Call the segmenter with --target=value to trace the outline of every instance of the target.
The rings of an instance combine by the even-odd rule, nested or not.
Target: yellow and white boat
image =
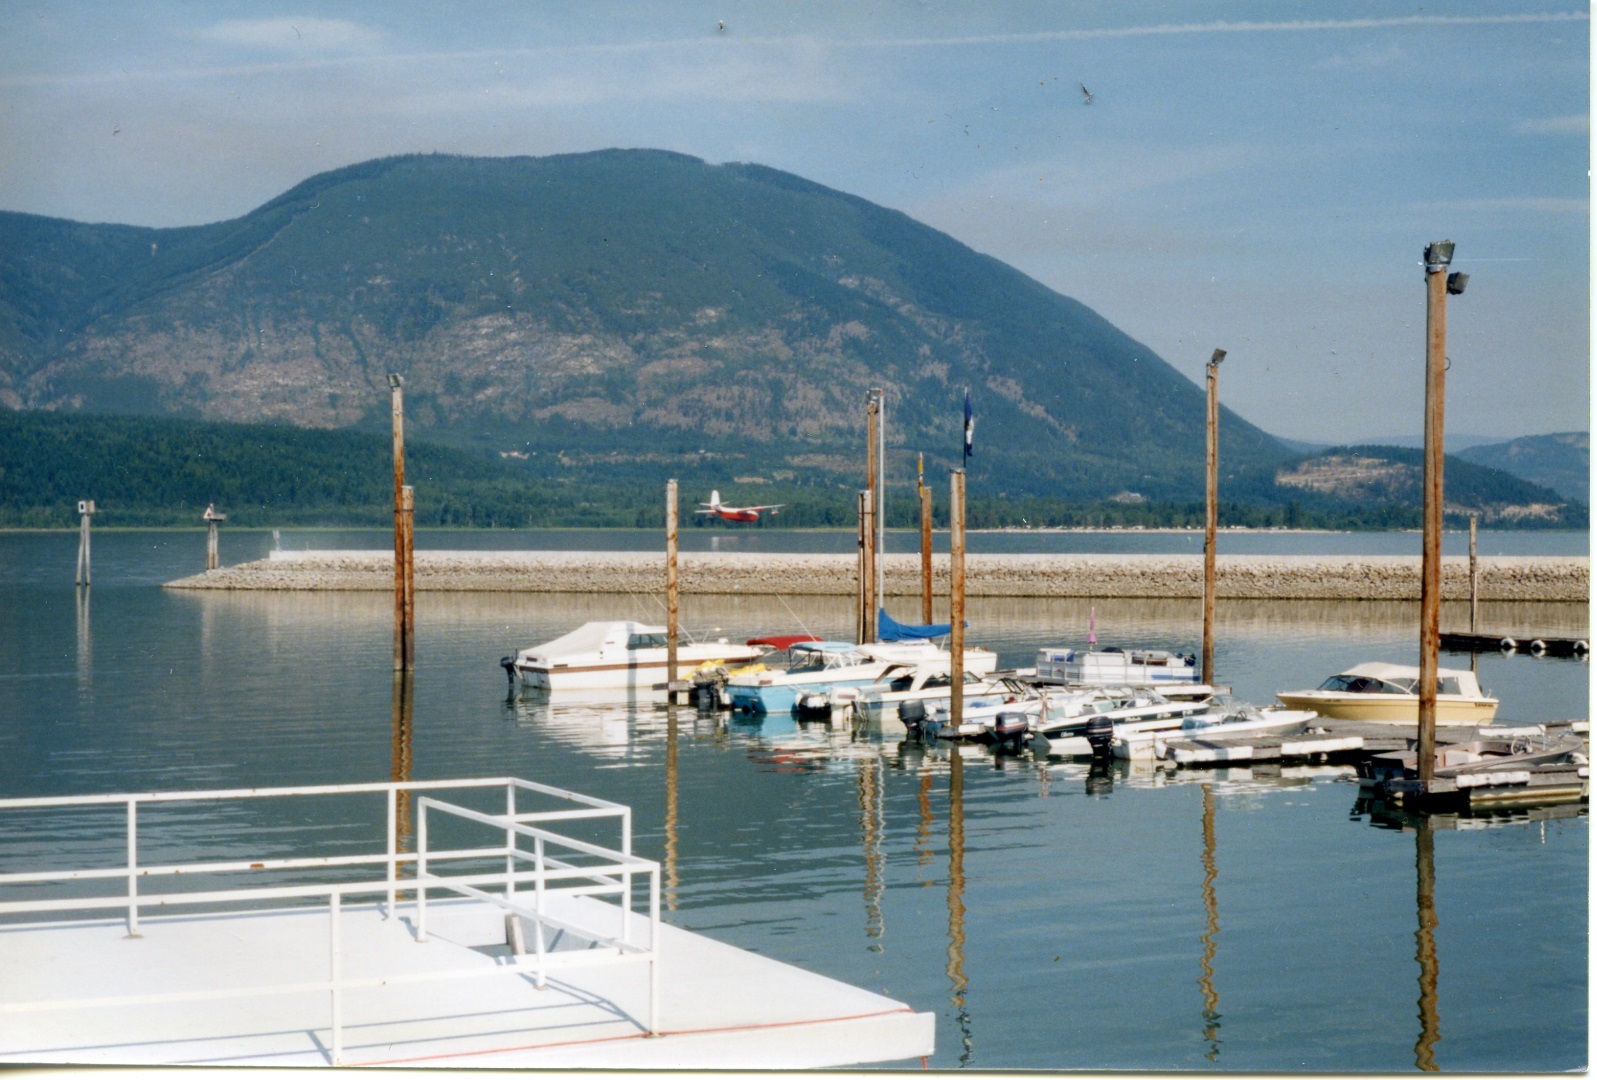
[[[1419,668],[1371,661],[1330,677],[1316,689],[1280,692],[1276,698],[1288,708],[1314,711],[1324,718],[1418,724]],[[1482,691],[1474,673],[1467,670],[1439,668],[1435,720],[1438,725],[1477,726],[1493,722],[1499,702]]]

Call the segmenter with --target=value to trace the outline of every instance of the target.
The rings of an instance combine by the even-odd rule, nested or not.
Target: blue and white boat
[[[779,669],[773,666],[774,657],[763,658],[766,669],[732,677],[726,684],[726,696],[733,711],[761,714],[793,711],[801,695],[831,691],[841,687],[862,686],[875,682],[891,665],[927,663],[948,659],[948,653],[929,641],[860,644],[832,641],[798,642],[791,647],[789,664]],[[987,649],[967,648],[964,657],[964,669],[987,675],[996,669],[996,654]]]

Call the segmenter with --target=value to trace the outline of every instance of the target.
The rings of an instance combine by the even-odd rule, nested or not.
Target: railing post
[[[340,918],[341,912],[341,892],[334,888],[329,897],[330,929],[330,982],[331,1004],[331,1063],[336,1066],[341,1064],[342,1055],[341,960]]]
[[[513,828],[516,812],[515,784],[507,781],[506,790],[506,806],[507,826],[505,832],[507,852],[505,859],[506,882],[505,887],[507,902],[515,896],[515,852],[517,848],[517,834]]]
[[[140,938],[138,927],[137,849],[137,800],[130,798],[126,805],[127,852],[128,928],[127,938]]]
[[[427,875],[428,830],[427,825],[428,817],[429,799],[418,799],[418,817],[416,879],[417,926],[416,941],[426,942],[426,890],[425,879]]]
[[[648,1030],[651,1035],[658,1033],[659,975],[658,971],[660,920],[660,882],[658,866],[650,872],[649,979],[650,983],[649,994]]]
[[[534,837],[535,885],[535,911],[537,916],[535,928],[535,953],[537,960],[536,985],[540,990],[546,986],[547,978],[546,974],[545,937],[545,846],[543,837],[539,835]]]

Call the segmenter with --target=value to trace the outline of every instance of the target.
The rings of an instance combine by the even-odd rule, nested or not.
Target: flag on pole
[[[966,387],[964,399],[963,458],[966,466],[973,452],[973,445],[974,423],[971,407],[969,389]]]

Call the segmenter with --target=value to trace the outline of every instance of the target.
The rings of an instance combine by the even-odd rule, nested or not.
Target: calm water
[[[413,718],[395,730],[390,598],[386,594],[198,595],[158,587],[204,567],[204,533],[96,533],[93,588],[83,603],[72,588],[76,534],[0,534],[0,792],[3,796],[388,780],[398,771],[418,779],[513,774],[632,804],[640,853],[665,861],[669,921],[893,996],[939,1016],[934,1068],[1407,1071],[1433,1060],[1443,1070],[1525,1071],[1581,1069],[1587,1063],[1588,820],[1583,809],[1481,819],[1400,820],[1366,804],[1338,768],[1160,772],[917,745],[771,718],[761,723],[698,717],[692,710],[509,697],[498,657],[594,618],[661,616],[654,597],[420,594]],[[1367,658],[1415,662],[1416,614],[1411,604],[1220,604],[1216,668],[1241,696],[1260,702]],[[1481,682],[1502,697],[1505,720],[1586,717],[1590,668],[1581,662],[1482,656]],[[969,640],[996,648],[1004,665],[1030,662],[1038,645],[1080,642],[1086,630],[1086,601],[971,601]],[[744,636],[802,625],[841,637],[852,623],[845,599],[683,598],[684,624]],[[1201,618],[1195,602],[1096,602],[1100,640],[1197,650]],[[233,817],[205,819],[165,844],[254,855],[263,823],[277,839],[309,824]],[[1486,604],[1487,626],[1585,635],[1584,606]],[[83,827],[49,819],[21,831],[0,821],[0,867],[43,858]],[[595,534],[423,534],[419,548],[589,546]],[[383,547],[386,533],[283,533],[283,547]],[[223,534],[224,562],[254,557],[272,545],[270,532]],[[1435,904],[1434,961],[1420,939],[1420,907]],[[1310,552],[1370,538],[1298,534]],[[692,538],[763,544],[779,534],[688,534]],[[1105,534],[1052,534],[1048,540],[1109,542]],[[1148,534],[1127,539],[1186,544],[1184,534]],[[655,546],[642,532],[604,546]]]

